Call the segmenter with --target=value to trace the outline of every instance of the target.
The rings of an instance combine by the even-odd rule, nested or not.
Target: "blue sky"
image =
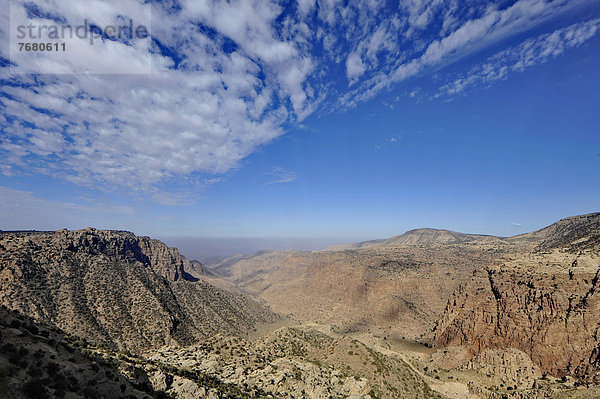
[[[206,1],[153,2],[151,40],[142,43],[102,42],[103,59],[90,61],[88,52],[70,52],[67,74],[38,74],[51,63],[41,59],[12,61],[6,44],[2,50],[0,104],[0,229],[115,228],[159,237],[299,237],[346,241],[392,236],[416,227],[437,227],[467,232],[512,235],[540,228],[562,217],[596,211],[600,202],[600,73],[600,1],[453,1],[423,0],[375,2],[311,1],[276,2]],[[92,5],[82,12],[72,0],[55,5],[50,0],[32,2],[75,24],[81,18],[109,22],[126,11]],[[145,75],[87,75],[78,72],[89,62],[142,62],[151,53],[152,73]],[[31,2],[11,1],[14,10],[39,23],[48,15],[25,13]],[[7,44],[11,26],[7,15],[2,15],[2,41]]]

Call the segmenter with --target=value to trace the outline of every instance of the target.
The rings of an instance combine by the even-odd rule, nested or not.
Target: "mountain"
[[[189,344],[218,332],[241,335],[253,330],[261,323],[277,320],[277,316],[262,305],[242,294],[226,291],[200,279],[205,276],[211,277],[198,263],[184,259],[177,250],[147,237],[137,237],[129,232],[86,229],[75,231],[0,233],[0,304],[56,326],[69,333],[84,337],[94,342],[125,349],[145,349],[167,345]]]
[[[501,239],[494,236],[459,233],[452,231],[440,229],[423,228],[408,231],[401,235],[386,240],[379,245],[385,246],[406,245],[421,245],[444,244],[463,244],[473,242],[479,242],[500,241]]]
[[[338,245],[328,248],[328,250],[338,251],[345,250],[350,250],[380,247],[409,246],[419,245],[424,246],[442,244],[463,244],[471,242],[502,242],[503,238],[487,235],[470,234],[460,233],[448,230],[428,228],[421,228],[408,231],[406,233],[386,239],[379,239],[355,243]]]

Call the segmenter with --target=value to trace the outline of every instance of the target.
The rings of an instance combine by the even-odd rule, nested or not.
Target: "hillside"
[[[576,252],[582,250],[600,250],[600,213],[590,213],[592,214],[581,215],[565,218],[549,226],[534,232],[509,238],[514,241],[532,241],[537,245],[536,249],[539,251],[561,248],[572,252]]]
[[[198,344],[182,348],[165,347],[141,356],[125,351],[116,352],[107,347],[94,345],[79,337],[67,334],[48,325],[39,323],[16,312],[0,308],[0,397],[15,399],[43,399],[67,397],[73,399],[94,398],[165,399],[171,397],[186,399],[203,398],[290,398],[303,397],[326,399],[331,397],[372,398],[394,398],[398,395],[422,399],[441,399],[413,369],[402,360],[384,355],[355,340],[332,337],[310,328],[283,328],[255,341],[218,334]]]
[[[15,399],[44,399],[65,397],[74,399],[93,398],[168,398],[164,392],[154,390],[151,385],[144,382],[140,375],[139,370],[134,367],[124,367],[117,358],[96,356],[89,348],[88,344],[79,338],[66,335],[62,332],[46,325],[41,325],[23,315],[1,308],[0,316],[0,397]]]
[[[158,241],[124,232],[88,229],[76,231],[63,230],[52,233],[0,233],[0,303],[12,309],[50,323],[68,332],[115,348],[144,349],[166,345],[189,344],[218,332],[241,335],[253,330],[258,324],[277,320],[277,316],[263,306],[241,294],[226,291],[197,278],[202,276],[202,268],[181,256],[175,248],[170,248]]]

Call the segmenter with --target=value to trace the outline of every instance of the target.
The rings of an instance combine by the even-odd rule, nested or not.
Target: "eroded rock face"
[[[533,362],[545,373],[556,376],[572,375],[580,378],[598,380],[600,376],[600,301],[599,270],[593,266],[598,259],[593,253],[573,261],[552,263],[556,256],[546,254],[475,272],[472,278],[455,292],[450,299],[443,316],[438,322],[436,328],[436,342],[438,346],[466,346],[474,356],[489,348],[516,348],[529,355]],[[573,268],[574,263],[581,265]]]

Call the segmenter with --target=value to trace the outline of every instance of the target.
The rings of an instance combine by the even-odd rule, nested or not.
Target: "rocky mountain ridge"
[[[53,324],[70,333],[115,347],[140,350],[165,345],[188,344],[218,332],[241,335],[253,330],[260,323],[278,320],[277,316],[255,301],[241,294],[226,291],[200,279],[203,269],[181,256],[177,250],[147,237],[139,237],[127,232],[86,229],[75,231],[62,230],[51,233],[1,232],[0,237],[0,302],[9,308]]]
[[[461,233],[443,229],[425,228],[420,228],[407,231],[405,233],[388,238],[372,240],[362,242],[345,244],[333,246],[326,250],[333,251],[352,250],[381,247],[406,246],[422,245],[445,244],[458,244],[487,239],[502,239],[494,236]]]

